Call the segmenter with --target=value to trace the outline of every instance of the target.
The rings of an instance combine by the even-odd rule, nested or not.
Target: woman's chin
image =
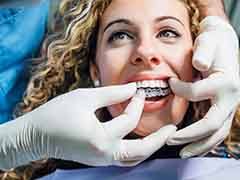
[[[151,135],[151,134],[156,132],[163,127],[170,124],[171,123],[161,122],[163,123],[159,123],[151,127],[147,126],[140,125],[140,124],[130,133],[125,137],[128,139],[134,139],[143,138],[147,136]]]
[[[151,134],[150,132],[141,131],[137,130],[134,130],[133,133],[139,137],[145,137]]]
[[[177,125],[182,122],[182,120],[178,120],[172,121],[174,120],[170,120],[167,118],[164,120],[159,120],[158,118],[158,121],[151,122],[151,125],[148,120],[147,122],[146,120],[145,124],[143,119],[132,132],[136,135],[140,137],[145,137],[151,134],[156,132],[162,128],[163,127],[167,125],[173,124]],[[169,120],[166,120],[167,119]]]
[[[138,127],[133,130],[133,133],[139,136],[140,137],[145,137],[157,131],[162,127],[165,125],[158,125],[152,128],[147,127],[149,128],[139,127]]]

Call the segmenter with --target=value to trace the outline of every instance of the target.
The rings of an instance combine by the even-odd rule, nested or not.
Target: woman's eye
[[[125,32],[116,32],[112,34],[108,40],[108,42],[114,42],[121,41],[125,41],[133,39],[133,37],[127,33]]]
[[[158,37],[163,38],[176,38],[180,37],[180,34],[173,30],[165,30],[161,31],[158,35]]]

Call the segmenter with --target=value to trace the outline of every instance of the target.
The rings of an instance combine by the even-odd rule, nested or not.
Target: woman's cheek
[[[171,114],[173,122],[173,123],[177,125],[177,124],[181,123],[184,117],[184,115],[185,115],[189,105],[189,101],[188,101],[185,99],[181,97],[177,96],[176,95],[172,103]]]

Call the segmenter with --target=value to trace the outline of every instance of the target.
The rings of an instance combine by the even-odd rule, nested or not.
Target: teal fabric
[[[237,33],[239,38],[239,43],[240,41],[240,17],[239,19],[240,15],[240,1],[238,0],[224,0],[225,5],[227,13],[231,22],[231,23],[235,29]]]
[[[35,6],[10,8],[0,8],[0,124],[10,120],[14,108],[17,102],[19,102],[22,96],[25,89],[28,78],[26,71],[26,64],[27,60],[33,56],[38,50],[43,38],[45,31],[46,24],[48,15],[49,5],[49,0],[41,0],[41,2]]]

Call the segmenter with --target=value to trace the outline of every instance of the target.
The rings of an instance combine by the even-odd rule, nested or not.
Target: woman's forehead
[[[108,24],[110,22],[120,18],[129,19],[134,21],[135,20],[139,20],[144,19],[150,21],[152,21],[157,18],[165,16],[171,16],[176,18],[182,21],[184,24],[189,25],[189,17],[187,9],[183,2],[180,0],[113,0],[105,11],[102,17],[101,18],[102,25]]]

